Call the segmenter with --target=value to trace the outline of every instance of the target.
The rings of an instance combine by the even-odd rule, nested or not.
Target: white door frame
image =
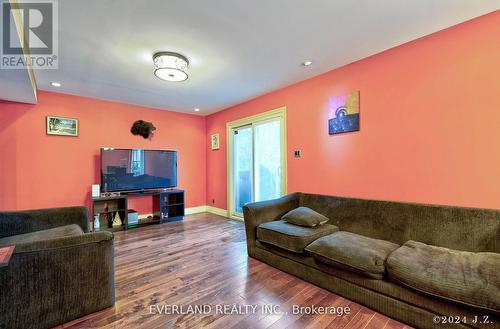
[[[228,213],[228,217],[234,219],[242,220],[242,217],[235,215],[234,202],[233,160],[233,145],[234,137],[232,133],[232,130],[241,126],[250,125],[273,119],[280,119],[281,125],[281,134],[282,146],[281,150],[282,184],[282,193],[283,195],[287,194],[287,108],[285,106],[279,108],[230,122],[226,123],[227,157],[227,193]]]

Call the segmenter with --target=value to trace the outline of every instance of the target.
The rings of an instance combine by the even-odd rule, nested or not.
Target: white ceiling
[[[500,0],[267,0],[168,0],[65,0],[59,2],[59,70],[39,70],[35,71],[38,89],[48,90],[190,113],[196,108],[201,108],[200,115],[209,114],[276,89],[308,78],[395,46],[500,8]],[[179,83],[161,81],[153,75],[152,54],[158,51],[173,51],[181,53],[190,60],[189,80]],[[313,60],[313,65],[306,67],[299,65],[303,60]],[[62,88],[50,87],[50,81],[62,82]]]
[[[37,100],[36,85],[33,70],[29,67],[24,67],[20,69],[4,69],[0,68],[0,100],[33,104],[36,104]],[[19,22],[15,16],[15,27],[18,33],[12,33],[10,38],[15,38],[15,43],[20,43]],[[0,26],[0,33],[3,33],[3,26]],[[0,23],[4,23],[1,20]]]
[[[37,104],[37,98],[36,89],[31,76],[30,69],[0,69],[0,100],[2,100],[32,104]]]

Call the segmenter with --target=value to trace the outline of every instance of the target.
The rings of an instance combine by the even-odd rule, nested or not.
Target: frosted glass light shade
[[[153,60],[155,68],[154,74],[159,78],[167,81],[178,82],[186,80],[188,77],[186,70],[189,64],[187,58],[179,54],[170,52],[161,52],[157,53],[153,56]]]

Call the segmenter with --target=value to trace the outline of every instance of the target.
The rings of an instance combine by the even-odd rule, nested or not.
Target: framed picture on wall
[[[214,150],[218,150],[220,147],[219,139],[219,135],[218,133],[216,134],[211,135],[211,149]]]
[[[79,126],[78,119],[50,116],[46,116],[46,124],[47,134],[50,135],[71,136],[74,137],[78,136]]]
[[[330,118],[328,121],[328,127],[329,135],[358,131],[360,130],[360,119],[359,115],[360,111],[359,106],[359,91],[354,91],[349,93],[331,98],[329,100],[330,114]]]

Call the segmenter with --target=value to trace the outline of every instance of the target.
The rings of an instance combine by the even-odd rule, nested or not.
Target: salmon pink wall
[[[207,152],[207,204],[226,209],[226,122],[283,106],[288,108],[288,190],[367,198],[494,208],[500,208],[500,10],[395,48],[214,114],[207,118],[207,136],[219,132],[221,139],[221,149]],[[354,90],[360,90],[360,109],[361,131],[329,136],[327,130],[328,98]],[[302,149],[302,158],[293,158],[293,149]]]
[[[34,105],[6,102],[0,102],[0,210],[26,209],[78,205],[89,205],[91,184],[100,182],[100,147],[108,147],[159,149],[172,149],[178,151],[179,187],[186,190],[187,207],[204,205],[206,200],[205,131],[205,118],[197,116],[153,109],[56,93],[39,92],[39,103]],[[79,137],[47,136],[45,119],[48,115],[78,118],[80,127]],[[131,134],[130,129],[133,122],[140,119],[151,121],[157,128],[154,138],[150,141]],[[142,213],[151,213],[151,198],[133,200],[131,206]]]

